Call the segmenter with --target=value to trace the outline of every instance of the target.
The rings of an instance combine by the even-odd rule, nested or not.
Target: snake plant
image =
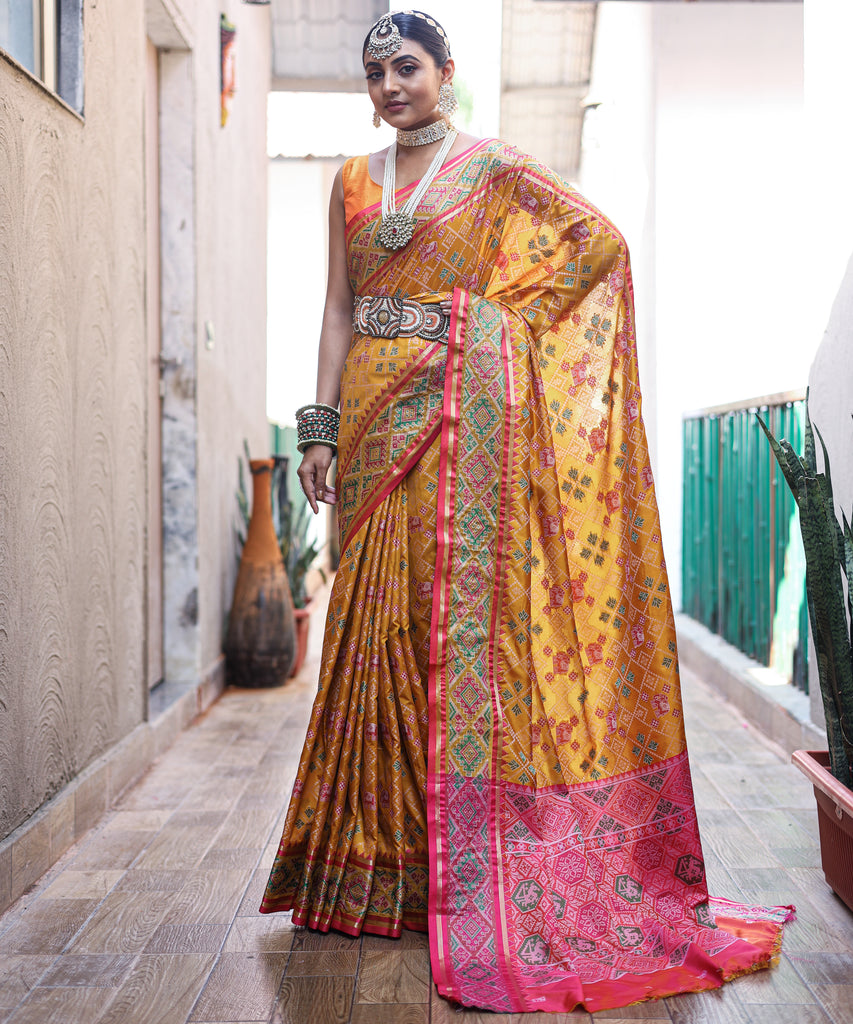
[[[853,790],[853,646],[851,642],[851,622],[853,618],[853,531],[843,511],[840,524],[836,515],[831,479],[829,458],[822,437],[809,418],[807,397],[806,408],[804,453],[800,458],[787,440],[777,441],[761,418],[757,417],[798,506],[806,564],[806,588],[828,739],[831,771],[834,777]],[[820,443],[823,456],[823,472],[817,472],[815,433]]]

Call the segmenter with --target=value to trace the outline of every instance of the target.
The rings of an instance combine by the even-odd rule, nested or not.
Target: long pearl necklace
[[[376,236],[379,243],[386,249],[395,250],[402,248],[411,240],[416,224],[414,214],[441,167],[457,136],[456,129],[448,132],[427,171],[412,194],[400,210],[396,211],[396,162],[397,142],[392,143],[386,158],[382,196],[382,220]]]

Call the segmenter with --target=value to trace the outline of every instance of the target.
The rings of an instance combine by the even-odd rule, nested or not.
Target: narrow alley
[[[656,1024],[848,1024],[853,1018],[853,916],[826,886],[820,867],[814,800],[806,779],[694,676],[683,679],[694,782],[711,892],[740,901],[797,905],[797,920],[787,928],[780,967],[739,979],[724,989],[604,1012],[513,1016],[457,1010],[435,994],[431,981],[426,936],[407,932],[401,940],[317,934],[291,925],[286,915],[259,916],[257,910],[278,840],[315,687],[322,614],[314,612],[313,651],[299,677],[282,690],[227,691],[121,799],[99,825],[74,847],[0,919],[0,1022],[6,1024],[247,1024],[252,1021],[279,1024],[482,1024],[645,1021]]]

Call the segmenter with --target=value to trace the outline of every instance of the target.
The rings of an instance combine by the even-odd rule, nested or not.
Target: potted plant
[[[804,453],[800,458],[787,440],[776,441],[763,421],[758,418],[798,506],[806,563],[806,589],[828,740],[828,751],[795,751],[792,760],[813,784],[817,803],[822,865],[827,882],[844,902],[853,910],[853,645],[850,631],[853,615],[853,531],[843,512],[839,523],[835,509],[828,454],[820,433],[813,429],[809,418],[807,395]],[[818,473],[814,433],[821,443],[824,470]]]
[[[288,496],[287,477],[288,458],[284,456],[275,456],[272,484],[273,515],[281,553],[287,574],[293,599],[297,641],[297,652],[291,676],[295,675],[303,663],[307,652],[310,597],[306,589],[306,577],[323,548],[308,537],[310,524],[309,505],[304,496],[297,502],[292,501]],[[317,567],[324,583],[326,579],[324,571]]]

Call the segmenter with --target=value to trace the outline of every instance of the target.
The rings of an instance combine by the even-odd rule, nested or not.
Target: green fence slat
[[[754,409],[746,406],[734,410],[687,418],[683,421],[682,568],[682,605],[685,612],[764,665],[772,663],[801,687],[807,687],[807,620],[801,547],[795,502],[776,467],[772,453],[757,422]],[[797,452],[802,452],[804,429],[804,401],[762,407],[761,414],[775,436],[789,440]]]

